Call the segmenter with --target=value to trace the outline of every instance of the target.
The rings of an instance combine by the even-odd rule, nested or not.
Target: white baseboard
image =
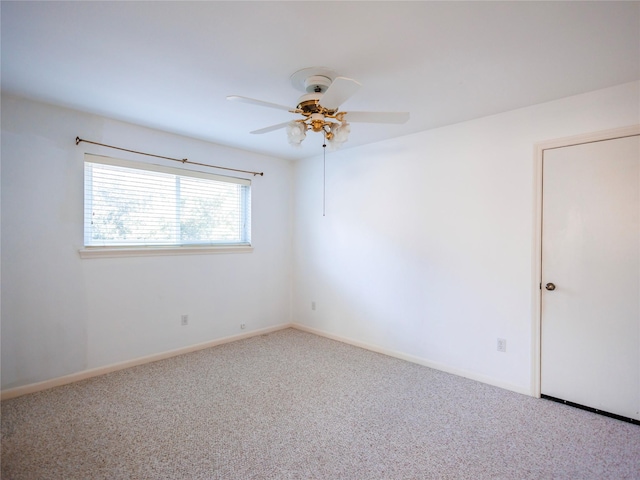
[[[331,334],[324,331],[296,323],[287,323],[275,326],[221,338],[185,347],[101,367],[94,368],[52,379],[4,390],[0,394],[0,400],[6,400],[60,386],[136,366],[145,364],[228,343],[289,328],[293,328],[368,350],[404,360],[431,368],[474,380],[508,390],[531,396],[532,392],[525,388],[499,381],[489,377],[451,367],[419,357],[387,349],[341,336]]]
[[[229,336],[176,349],[156,354],[146,356],[109,365],[86,370],[48,380],[4,390],[0,394],[0,400],[6,400],[28,394],[60,386],[132,367],[165,359],[208,348],[223,344],[273,332],[292,327],[292,324],[288,323],[252,331],[241,334]]]
[[[291,327],[310,333],[375,352],[400,359],[459,376],[522,394],[529,396],[534,396],[530,389],[497,380],[491,377],[486,376],[456,368],[435,362],[419,357],[388,349],[325,332],[321,330],[296,323],[293,323]]]

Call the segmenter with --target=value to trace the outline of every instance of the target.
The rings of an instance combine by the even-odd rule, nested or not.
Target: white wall
[[[531,393],[534,230],[534,146],[535,142],[640,123],[640,83],[633,83],[357,148],[327,154],[327,216],[322,218],[322,160],[320,156],[295,164],[44,104],[11,97],[2,97],[2,223],[1,227],[2,389],[10,388],[240,333],[240,322],[252,330],[294,321],[322,332],[525,393]],[[75,146],[75,137],[196,161],[266,172],[252,182],[254,253],[141,258],[79,259],[78,250],[82,245],[82,165],[84,152],[148,161],[138,156],[86,144]],[[496,353],[496,337],[507,338],[507,354]],[[191,325],[181,328],[178,317],[189,313]]]
[[[291,219],[292,165],[288,161],[262,156],[23,99],[2,96],[2,238],[1,278],[2,282],[2,389],[10,388],[241,333],[238,325],[245,322],[249,331],[290,322],[291,292]],[[265,171],[264,177],[253,177],[252,253],[134,258],[80,259],[78,252],[83,242],[83,153],[87,152],[143,161],[164,162],[83,143],[76,147],[74,137],[167,156],[249,170]],[[189,314],[190,325],[182,328],[179,315]]]
[[[640,83],[633,83],[357,148],[327,154],[326,218],[322,216],[322,157],[300,161],[295,168],[294,219],[294,322],[340,338],[363,344],[523,393],[532,393],[532,358],[535,229],[534,144],[542,141],[640,123],[639,102]],[[496,338],[507,338],[507,354],[496,352]],[[316,301],[316,311],[311,310],[311,301]],[[359,124],[352,129],[368,127]]]

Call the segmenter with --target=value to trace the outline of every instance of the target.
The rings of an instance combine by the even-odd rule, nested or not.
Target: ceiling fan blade
[[[272,103],[263,101],[241,96],[233,95],[226,96],[227,100],[250,104],[255,105],[283,110],[291,112],[296,112],[296,109],[282,105]]]
[[[262,134],[284,128],[291,122],[289,121],[290,122],[285,122],[280,124],[274,125],[250,132],[252,134]]]
[[[320,99],[320,104],[327,109],[336,109],[354,94],[361,86],[361,84],[355,80],[344,77],[336,77]]]
[[[400,124],[406,123],[409,120],[410,116],[409,112],[344,112],[345,114],[344,119],[348,122],[377,123]]]

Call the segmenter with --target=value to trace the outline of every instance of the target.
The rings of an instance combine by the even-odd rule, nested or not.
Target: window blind
[[[128,161],[85,154],[85,185],[84,232],[85,246],[169,246],[210,245],[250,245],[250,215],[251,207],[250,180],[181,169]]]

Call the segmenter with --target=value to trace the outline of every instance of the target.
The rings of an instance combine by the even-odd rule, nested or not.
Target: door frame
[[[630,126],[557,139],[542,142],[534,144],[534,243],[532,277],[532,355],[531,389],[532,396],[540,398],[541,394],[541,354],[542,298],[542,219],[543,185],[543,157],[546,150],[633,136],[640,135],[640,124]]]

